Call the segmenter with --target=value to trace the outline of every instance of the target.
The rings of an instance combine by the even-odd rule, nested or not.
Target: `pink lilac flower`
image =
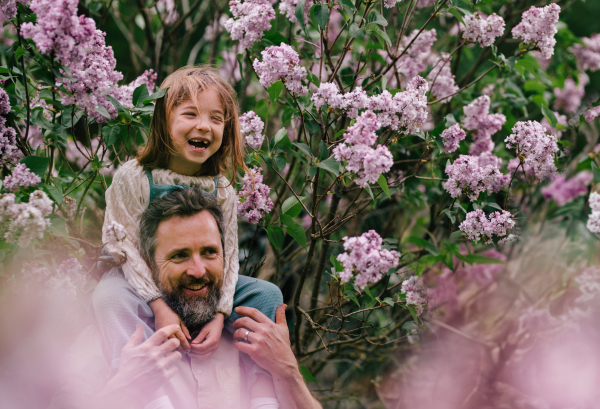
[[[547,59],[544,59],[539,51],[530,51],[529,54],[535,58],[540,65],[540,66],[543,70],[547,70],[551,62],[551,58]]]
[[[50,224],[50,220],[46,218],[52,211],[52,202],[44,192],[38,190],[32,193],[29,197],[29,203],[16,203],[14,194],[11,193],[0,196],[0,231],[3,231],[5,241],[9,243],[18,243],[22,247],[27,247],[34,238],[43,238],[44,232]]]
[[[461,129],[459,124],[456,124],[444,130],[440,136],[443,140],[444,144],[444,153],[451,153],[457,150],[459,146],[460,141],[464,140],[466,135],[465,131]]]
[[[253,150],[259,149],[262,145],[264,139],[264,135],[262,134],[264,127],[264,123],[258,115],[253,111],[248,111],[240,117],[240,121],[241,131],[242,135],[244,135],[246,144]]]
[[[562,130],[558,131],[556,128],[551,128],[550,124],[546,118],[542,118],[541,124],[547,133],[556,135],[557,138],[561,138],[562,135],[564,131]],[[556,118],[559,125],[561,125],[567,127],[568,125],[566,116],[558,113],[559,112],[554,112]]]
[[[585,75],[580,75],[579,83],[577,85],[572,78],[566,78],[563,89],[554,88],[554,94],[556,98],[554,105],[554,109],[558,110],[562,108],[565,112],[572,113],[576,112],[581,103],[582,98],[585,94],[585,87],[588,82],[588,77]]]
[[[596,192],[591,192],[590,196],[589,197],[589,205],[593,212],[594,211],[600,212],[600,195]]]
[[[371,230],[357,237],[344,237],[344,249],[346,252],[337,256],[337,260],[342,263],[344,268],[340,275],[341,282],[349,282],[356,272],[355,284],[362,290],[370,282],[378,282],[388,270],[396,266],[399,261],[400,253],[396,251],[382,248],[383,240],[375,230]]]
[[[0,88],[0,115],[7,115],[10,111],[11,107],[10,106],[8,94],[6,92],[3,88]]]
[[[388,8],[392,8],[393,7],[397,4],[402,2],[402,0],[384,0],[384,7]]]
[[[488,95],[483,95],[475,100],[471,103],[463,108],[465,116],[462,121],[463,127],[468,130],[475,131],[473,135],[474,140],[469,152],[472,155],[479,155],[484,152],[491,152],[495,145],[491,137],[500,130],[506,121],[506,117],[501,114],[489,114],[491,100]]]
[[[554,37],[558,30],[555,25],[558,21],[561,8],[557,4],[553,3],[540,9],[533,6],[522,14],[522,21],[512,29],[513,38],[519,38],[525,43],[532,44],[539,49],[544,59],[549,59],[554,53],[554,48],[556,41]]]
[[[430,72],[427,77],[431,81],[431,91],[434,96],[439,99],[449,96],[457,92],[459,89],[455,82],[455,77],[451,71],[451,55],[447,53],[442,52],[438,61]],[[451,98],[446,98],[440,101],[442,103],[447,103],[451,101]]]
[[[15,191],[22,187],[26,188],[35,186],[41,182],[41,178],[37,175],[33,173],[29,170],[25,164],[19,164],[12,169],[12,174],[5,177],[3,181],[3,184],[6,190],[11,191]]]
[[[545,198],[552,198],[560,208],[561,207],[578,197],[586,194],[588,190],[586,186],[590,184],[593,178],[592,172],[587,171],[583,171],[567,181],[564,174],[556,175],[550,184],[541,189],[541,192]]]
[[[600,104],[599,106],[593,107],[583,112],[584,118],[587,122],[592,122],[596,117],[600,116]]]
[[[582,38],[584,45],[580,44],[575,44],[572,50],[577,62],[577,66],[579,70],[584,71],[588,70],[593,71],[600,70],[600,34],[595,34],[588,38]]]
[[[26,6],[30,4],[31,0],[2,0],[0,3],[0,23],[4,23],[7,20],[16,17],[17,13],[17,3],[20,3]]]
[[[171,25],[177,21],[179,14],[176,9],[174,0],[157,0],[155,5],[161,15],[162,21],[167,25]],[[155,12],[155,8],[153,7],[151,12]]]
[[[281,79],[288,90],[292,93],[302,96],[308,94],[308,88],[301,83],[306,80],[307,72],[305,68],[299,65],[300,61],[298,53],[290,46],[282,42],[280,46],[273,46],[267,47],[261,54],[264,60],[255,59],[253,65],[256,72],[262,85],[267,88],[274,82]]]
[[[406,295],[405,302],[406,304],[414,307],[417,314],[419,315],[430,309],[430,304],[434,303],[430,292],[416,276],[413,276],[403,281],[401,287],[401,293]]]
[[[71,258],[62,262],[53,274],[48,277],[44,285],[51,294],[62,294],[70,300],[74,300],[83,290],[87,280],[84,269],[76,258]]]
[[[587,223],[587,227],[591,232],[596,233],[600,233],[600,195],[596,192],[591,192],[589,199],[589,205],[592,211],[590,215]]]
[[[494,212],[487,217],[485,213],[480,209],[467,213],[465,220],[459,225],[459,229],[467,235],[468,239],[477,242],[482,238],[487,245],[492,241],[492,236],[502,237],[506,236],[507,230],[512,228],[516,225],[513,215],[509,212],[505,211],[501,211]]]
[[[403,37],[400,45],[402,52],[411,42],[417,35],[419,35],[404,54],[394,65],[400,75],[401,84],[397,84],[398,87],[404,87],[406,83],[423,71],[427,66],[434,63],[439,60],[437,54],[431,51],[431,47],[435,42],[437,38],[437,33],[435,29],[430,30],[425,30],[419,34],[419,30],[413,30],[409,36]],[[396,79],[393,73],[389,75],[391,79]]]
[[[460,155],[458,159],[451,165],[447,166],[445,171],[448,176],[448,181],[444,183],[444,188],[454,199],[465,193],[472,201],[476,200],[480,193],[485,190],[491,193],[495,192],[505,187],[506,176],[501,173],[497,165],[485,162],[485,166],[480,166],[478,157],[467,155]]]
[[[487,47],[492,45],[495,40],[495,38],[501,36],[505,30],[505,23],[503,18],[494,13],[486,18],[479,13],[474,13],[476,14],[464,16],[465,29],[463,33],[463,38],[473,42],[479,42],[481,47]]]
[[[377,140],[376,131],[381,127],[377,117],[372,111],[367,110],[359,117],[354,125],[349,127],[343,136],[346,143],[337,145],[333,151],[334,158],[339,162],[346,161],[345,169],[357,175],[355,181],[360,187],[364,187],[369,183],[376,183],[380,175],[389,171],[393,164],[393,157],[387,146],[379,145],[375,148],[371,147]]]
[[[358,115],[358,111],[367,107],[370,100],[365,91],[361,87],[357,87],[353,90],[345,94],[341,94],[336,84],[334,83],[321,83],[319,87],[312,97],[315,107],[320,108],[326,104],[335,109],[344,110],[350,119],[355,119]]]
[[[0,116],[0,166],[3,166],[17,163],[19,159],[23,157],[22,153],[17,146],[17,135],[15,129],[6,125],[6,119]]]
[[[263,181],[262,169],[256,166],[248,171],[251,172],[245,174],[242,180],[243,184],[242,188],[238,194],[238,200],[237,205],[238,211],[238,215],[245,217],[250,224],[257,224],[265,215],[271,211],[273,207],[273,203],[269,197],[270,189],[267,185],[262,183]]]
[[[298,23],[295,13],[296,7],[300,0],[282,0],[279,5],[279,10],[281,14],[285,15],[290,22],[294,23]],[[304,19],[306,23],[307,21],[308,14],[310,9],[313,4],[313,0],[308,0],[305,2]]]
[[[133,94],[136,88],[145,83],[149,94],[153,93],[155,86],[155,82],[157,78],[157,74],[151,69],[149,69],[129,84],[113,88],[109,92],[109,94],[119,101],[124,106],[130,109],[134,109],[133,102]]]
[[[556,172],[556,167],[554,163],[554,154],[559,150],[557,145],[555,136],[546,134],[540,123],[536,121],[531,121],[523,122],[521,121],[516,123],[512,130],[513,134],[506,138],[505,141],[507,148],[516,150],[517,156],[525,159],[520,159],[523,163],[532,167],[534,177],[540,180],[550,179]]]
[[[126,239],[127,233],[124,227],[116,221],[112,221],[108,226],[106,232],[108,239],[108,244],[115,244],[119,242],[122,242]]]
[[[245,49],[251,49],[254,42],[260,41],[265,31],[269,30],[271,26],[270,22],[275,18],[275,12],[269,0],[248,0],[244,1],[232,0],[229,3],[231,12],[233,17],[226,21],[224,27],[230,33],[233,40],[240,40],[240,48],[238,52],[242,53]]]

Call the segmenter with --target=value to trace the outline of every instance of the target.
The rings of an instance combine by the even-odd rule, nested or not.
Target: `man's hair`
[[[152,201],[146,210],[142,213],[140,224],[140,253],[151,269],[154,279],[158,279],[157,274],[158,270],[155,259],[155,252],[157,244],[157,239],[156,235],[160,223],[175,217],[187,217],[195,215],[203,211],[208,211],[214,218],[217,224],[220,234],[222,246],[224,250],[224,237],[223,216],[221,207],[217,199],[211,194],[196,188],[181,188],[173,191]]]

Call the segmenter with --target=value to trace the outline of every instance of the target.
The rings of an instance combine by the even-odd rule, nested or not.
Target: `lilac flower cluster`
[[[6,125],[7,120],[1,115],[7,115],[10,111],[9,99],[7,94],[4,89],[0,88],[0,166],[15,164],[22,157],[22,153],[17,146],[17,134],[14,128]]]
[[[376,131],[381,127],[377,117],[372,111],[368,110],[358,117],[354,125],[349,127],[344,135],[345,143],[337,145],[333,150],[334,157],[338,162],[347,161],[346,170],[357,174],[355,181],[360,187],[364,187],[369,183],[376,183],[380,175],[389,171],[393,164],[393,157],[387,146],[379,145],[376,148],[370,147],[377,142],[377,138]]]
[[[578,197],[586,194],[588,190],[586,186],[590,184],[593,178],[592,172],[586,171],[581,171],[574,177],[568,180],[567,181],[564,174],[556,175],[550,184],[541,189],[541,192],[545,198],[552,198],[560,208],[561,207]]]
[[[31,4],[31,9],[37,14],[37,23],[23,23],[21,32],[24,37],[32,39],[41,53],[49,55],[53,54],[58,62],[70,69],[73,81],[67,81],[62,85],[73,95],[63,94],[63,104],[68,105],[74,104],[99,121],[105,121],[104,117],[96,111],[98,105],[102,105],[112,116],[116,116],[116,108],[103,97],[123,78],[121,73],[115,70],[116,62],[112,48],[106,46],[103,32],[97,29],[93,19],[77,15],[78,0],[39,0]]]
[[[595,34],[588,38],[582,38],[584,45],[580,44],[575,44],[572,50],[577,62],[577,66],[579,70],[584,71],[588,70],[593,71],[600,70],[600,34]]]
[[[18,242],[21,247],[27,247],[34,238],[43,238],[44,232],[50,224],[50,220],[45,218],[51,214],[53,206],[52,202],[44,192],[38,190],[32,193],[29,197],[29,203],[15,203],[15,195],[11,193],[0,196],[0,229],[3,233],[5,241],[10,243],[14,243]]]
[[[341,282],[349,282],[356,272],[355,284],[362,290],[370,282],[378,282],[388,270],[398,264],[400,255],[398,251],[382,249],[383,240],[375,230],[371,230],[357,237],[344,237],[344,249],[346,252],[337,256],[337,260],[342,264],[344,268],[340,275]]]
[[[170,25],[176,22],[179,16],[179,14],[176,9],[174,0],[157,0],[155,4],[156,8],[161,14],[161,18],[166,25]],[[155,8],[152,8],[154,12]]]
[[[459,226],[459,229],[467,235],[468,239],[477,242],[482,238],[487,245],[492,241],[492,236],[502,237],[506,236],[507,230],[515,227],[515,221],[513,216],[510,212],[504,211],[498,211],[490,214],[489,219],[482,210],[480,209],[467,213],[466,218]]]
[[[553,92],[556,99],[554,103],[554,110],[562,109],[566,112],[571,113],[575,113],[581,104],[582,99],[585,94],[585,87],[589,81],[588,76],[582,73],[579,78],[579,82],[577,85],[572,78],[567,78],[564,83],[564,87],[562,89],[558,88],[554,88]]]
[[[544,129],[548,134],[552,134],[556,135],[557,139],[560,139],[564,131],[560,129],[560,131],[555,128],[552,128],[550,124],[546,118],[542,118],[541,124]],[[563,126],[568,127],[567,118],[566,116],[558,113],[559,112],[554,112],[558,124]]]
[[[119,242],[123,242],[127,235],[127,233],[124,227],[116,221],[112,221],[108,226],[106,232],[108,239],[108,244],[115,244]]]
[[[419,30],[413,30],[410,35],[402,38],[401,43],[401,48],[406,49],[413,39],[418,35],[413,44],[411,44],[404,54],[394,65],[401,75],[401,84],[396,84],[400,87],[404,87],[406,83],[425,69],[429,65],[439,60],[438,56],[430,49],[437,39],[437,33],[435,29],[431,30],[425,30],[419,34]]]
[[[233,40],[240,40],[240,44],[239,53],[246,49],[251,49],[254,42],[260,41],[265,31],[269,30],[271,26],[270,21],[275,18],[275,12],[269,0],[247,0],[243,2],[236,0],[231,0],[229,3],[231,12],[234,17],[227,20],[224,25],[225,29],[230,33]]]
[[[11,109],[10,103],[8,95],[4,89],[0,87],[0,115],[8,115]]]
[[[501,36],[505,30],[505,23],[503,18],[494,13],[486,18],[482,15],[478,13],[464,17],[465,29],[463,33],[463,38],[473,42],[479,42],[481,47],[487,47],[492,45],[495,40],[495,38]]]
[[[600,116],[600,104],[599,106],[593,107],[583,112],[584,118],[587,122],[592,122],[596,117]]]
[[[500,130],[506,121],[506,117],[501,114],[489,114],[491,100],[488,95],[483,95],[472,102],[463,108],[465,116],[462,121],[463,127],[468,130],[475,131],[473,135],[474,140],[469,152],[472,155],[479,155],[484,152],[491,152],[495,145],[491,138],[494,134]]]
[[[520,38],[524,43],[533,44],[539,49],[544,59],[549,59],[554,53],[554,48],[556,41],[554,37],[558,30],[555,25],[558,21],[561,8],[556,3],[552,3],[542,8],[537,8],[533,6],[522,14],[522,21],[512,29],[512,34],[515,39]]]
[[[445,153],[451,153],[457,150],[459,146],[460,141],[464,140],[466,135],[465,130],[461,129],[459,124],[456,124],[444,130],[440,136],[443,140]]]
[[[434,96],[439,99],[456,93],[459,89],[455,82],[455,77],[451,71],[451,55],[448,53],[442,52],[438,61],[430,72],[427,77],[431,81],[431,91]],[[442,103],[447,103],[451,101],[451,98],[446,98],[440,101]]]
[[[17,164],[12,170],[12,174],[5,177],[3,181],[3,185],[7,191],[15,191],[22,187],[26,188],[35,186],[41,182],[41,178],[37,175],[33,173],[29,170],[25,164]]]
[[[246,144],[253,150],[259,149],[262,145],[265,136],[262,134],[264,127],[264,123],[258,115],[253,111],[249,111],[240,116],[241,133],[244,135]]]
[[[444,183],[444,188],[454,199],[465,193],[472,201],[476,200],[479,195],[482,191],[486,190],[490,193],[496,192],[507,187],[509,179],[509,175],[503,175],[499,170],[499,162],[489,160],[497,157],[490,155],[485,155],[479,157],[468,155],[460,155],[452,165],[446,167],[446,172],[448,175],[448,181]]]
[[[596,192],[592,192],[589,197],[589,205],[592,211],[592,212],[589,216],[587,223],[587,228],[593,233],[600,233],[600,195]]]
[[[395,6],[396,4],[401,3],[402,0],[384,0],[384,7],[389,8],[391,8]]]
[[[31,0],[2,0],[0,3],[0,23],[4,23],[7,20],[16,17],[17,13],[17,3],[20,3],[26,6],[30,4]]]
[[[551,178],[556,172],[556,167],[554,163],[554,154],[559,150],[557,145],[555,135],[547,135],[540,123],[536,121],[531,121],[523,122],[521,121],[516,123],[512,130],[513,134],[505,139],[506,146],[510,149],[514,148],[522,163],[531,167],[533,176],[540,180],[545,180]]]
[[[321,108],[325,103],[334,109],[339,109],[345,111],[350,119],[355,119],[358,115],[358,111],[367,107],[369,103],[369,98],[366,93],[361,87],[357,87],[352,91],[341,95],[336,83],[321,83],[318,90],[313,93],[312,99],[316,107]]]
[[[300,0],[282,0],[279,5],[279,10],[282,14],[286,16],[288,20],[292,23],[298,23],[295,13],[296,7]],[[307,18],[310,8],[314,4],[313,0],[307,0],[305,3],[304,18],[306,22]]]
[[[71,258],[62,262],[59,267],[51,272],[49,268],[37,263],[24,263],[21,273],[27,287],[39,290],[42,294],[50,299],[55,299],[58,294],[70,301],[75,300],[79,294],[81,294],[87,281],[84,269],[76,258]]]
[[[270,192],[270,188],[263,182],[262,168],[256,166],[252,169],[249,169],[250,173],[246,173],[242,179],[243,185],[241,190],[238,194],[238,201],[237,205],[238,211],[238,215],[245,217],[250,224],[256,224],[268,213],[273,209],[273,202],[268,196]]]
[[[434,304],[434,299],[433,292],[430,292],[416,276],[411,276],[411,277],[403,281],[401,287],[401,293],[406,295],[405,302],[406,304],[414,307],[417,314],[419,315],[426,311],[430,310],[430,306]]]
[[[299,65],[300,61],[298,53],[290,46],[282,42],[280,46],[270,46],[261,52],[263,60],[254,59],[253,66],[259,78],[261,84],[267,88],[274,82],[281,79],[289,92],[302,96],[307,94],[308,90],[307,86],[303,85],[302,81],[306,80],[307,72],[305,68]]]

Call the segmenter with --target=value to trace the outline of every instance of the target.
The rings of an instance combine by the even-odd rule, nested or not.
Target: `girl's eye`
[[[188,112],[184,113],[184,115],[195,116],[195,113],[191,112]]]
[[[223,122],[223,118],[215,116],[213,116],[213,118],[214,120],[219,122]]]

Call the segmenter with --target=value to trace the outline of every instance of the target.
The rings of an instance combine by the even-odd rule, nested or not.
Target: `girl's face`
[[[169,121],[169,127],[171,134],[174,153],[170,155],[168,169],[180,174],[191,176],[199,173],[203,163],[221,147],[225,122],[225,113],[218,94],[211,89],[198,94],[198,106],[190,99],[177,106],[171,113]]]

